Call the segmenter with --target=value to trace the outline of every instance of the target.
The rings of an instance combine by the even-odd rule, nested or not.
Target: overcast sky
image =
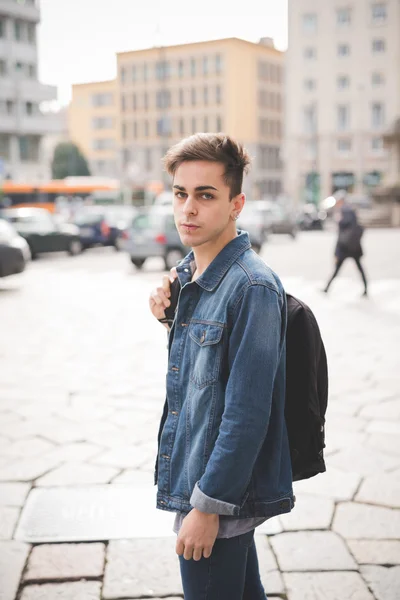
[[[38,33],[39,53],[39,75],[42,82],[58,86],[59,100],[63,105],[70,99],[70,87],[72,83],[80,83],[113,78],[115,74],[115,52],[151,47],[160,44],[168,45],[229,37],[238,37],[256,42],[263,36],[273,37],[278,48],[284,50],[287,46],[287,0],[247,0],[236,2],[237,8],[225,9],[220,7],[235,4],[230,0],[202,0],[195,2],[188,0],[41,0],[41,22]]]

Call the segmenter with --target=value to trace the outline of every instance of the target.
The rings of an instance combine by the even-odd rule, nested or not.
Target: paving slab
[[[87,544],[56,544],[35,546],[32,550],[24,576],[24,581],[57,580],[76,579],[101,577],[103,573],[105,557],[105,545],[98,543]]]
[[[29,545],[20,542],[12,541],[0,541],[0,600],[15,600],[19,585],[20,580],[29,552]]]
[[[400,466],[400,456],[392,456],[370,448],[364,445],[358,447],[346,448],[329,457],[329,464],[344,471],[356,472],[365,476],[390,470]]]
[[[398,435],[394,435],[381,433],[371,433],[367,438],[365,442],[367,446],[392,455],[400,455],[400,448],[399,439]]]
[[[349,547],[351,552],[359,564],[392,565],[400,565],[400,541],[394,540],[347,540],[347,544]]]
[[[54,584],[29,585],[24,588],[21,596],[21,600],[100,600],[102,583],[94,581],[87,582],[73,582]]]
[[[0,540],[8,540],[12,539],[15,528],[20,515],[20,508],[4,506],[0,506]]]
[[[347,539],[400,539],[400,511],[392,509],[367,505],[358,503],[342,503],[337,506],[333,522],[332,529]]]
[[[71,462],[54,469],[42,477],[37,479],[36,486],[59,486],[74,485],[97,484],[105,484],[111,481],[121,470],[115,468],[89,464],[78,462]]]
[[[137,469],[126,469],[119,475],[112,480],[112,484],[123,484],[136,485],[140,487],[152,485],[154,480],[154,475],[148,473],[150,472]]]
[[[152,458],[154,464],[155,463],[156,452],[151,452],[138,446],[128,445],[130,446],[121,446],[121,447],[106,451],[100,454],[94,459],[91,462],[97,465],[102,465],[118,467],[120,469],[127,469],[129,468],[134,469],[138,468]]]
[[[83,462],[97,456],[105,449],[101,446],[85,442],[76,442],[74,443],[70,443],[57,446],[47,452],[45,456],[50,457],[60,462],[71,461]]]
[[[374,419],[369,423],[365,429],[366,433],[380,433],[394,435],[400,435],[400,422],[396,421],[392,421],[378,420]]]
[[[42,455],[47,451],[52,449],[56,446],[50,442],[40,438],[32,437],[32,438],[17,440],[7,446],[1,453],[4,456],[12,458],[23,458],[28,456],[31,457]]]
[[[0,483],[0,506],[7,506],[22,507],[27,496],[30,488],[30,484],[16,483]]]
[[[76,542],[155,537],[175,536],[172,530],[174,515],[165,511],[155,509],[156,499],[154,487],[142,487],[119,484],[115,485],[82,486],[76,487],[34,488],[29,495],[21,516],[15,535],[16,539],[33,543],[58,542]]]
[[[396,475],[391,473],[385,474],[384,473],[365,478],[355,499],[356,501],[391,507],[394,508],[400,508],[400,472]]]
[[[107,561],[104,579],[103,596],[104,600],[112,600],[122,598],[139,598],[143,596],[164,596],[182,594],[182,588],[178,558],[175,553],[175,538],[161,538],[159,539],[139,539],[132,541],[124,541],[110,542],[107,552]]]
[[[372,590],[377,600],[398,600],[400,591],[400,566],[391,567],[373,566],[363,566],[361,569],[361,574]]]
[[[372,418],[376,418],[380,420],[400,420],[400,398],[394,398],[396,399],[387,400],[378,404],[374,404],[366,406],[359,412],[359,417]]]
[[[257,534],[255,537],[261,580],[268,598],[273,594],[284,594],[284,585],[281,573],[279,572],[277,563],[266,536]]]
[[[287,589],[287,596],[288,600],[375,600],[364,581],[358,573],[348,572],[324,572],[322,573],[288,573],[284,574],[284,579]]]
[[[312,478],[294,483],[294,491],[297,496],[303,493],[326,497],[336,501],[353,499],[355,493],[359,486],[362,477],[357,473],[343,471],[332,466],[327,459],[327,471]],[[295,510],[298,509],[296,504]]]
[[[15,459],[9,464],[0,468],[0,481],[13,482],[29,482],[35,480],[57,466],[59,461],[50,457],[34,457],[36,458]]]
[[[281,571],[289,571],[352,570],[358,567],[345,545],[342,539],[336,534],[330,531],[324,532],[319,532],[304,531],[306,532],[287,533],[283,533],[271,538],[271,544],[276,555],[279,565]]]
[[[285,531],[293,531],[309,529],[309,530],[316,529],[329,529],[333,516],[335,506],[333,500],[328,498],[307,494],[296,494],[296,502],[295,507],[291,513],[280,515],[280,521]]]

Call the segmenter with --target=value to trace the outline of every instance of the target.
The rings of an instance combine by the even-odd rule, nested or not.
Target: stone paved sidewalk
[[[125,280],[116,276],[116,289],[104,285],[101,275],[86,282],[84,276],[75,285],[83,289],[95,314],[75,315],[73,307],[53,316],[53,332],[41,331],[40,343],[49,349],[41,360],[37,355],[38,342],[29,338],[19,354],[27,367],[15,366],[0,339],[4,373],[0,394],[0,600],[106,600],[183,597],[171,529],[171,515],[155,512],[152,476],[156,434],[163,397],[165,339],[146,314],[134,340],[124,333],[133,327]],[[359,300],[357,283],[343,278],[328,298],[316,292],[316,286],[297,278],[284,281],[286,288],[311,304],[321,326],[329,357],[331,389],[327,422],[327,473],[295,485],[297,504],[293,513],[267,522],[256,532],[260,566],[268,597],[292,600],[398,600],[400,593],[400,390],[398,351],[400,335],[400,286],[395,279],[371,285],[371,301]],[[112,314],[100,338],[85,337],[78,348],[73,343],[84,320],[93,319],[93,332],[103,315],[89,300],[102,293],[109,305],[119,301],[119,314]],[[73,274],[66,273],[57,283],[56,297],[72,299]],[[135,297],[138,305],[146,300],[148,281],[135,279]],[[35,325],[35,314],[27,312],[19,324],[21,335]],[[50,283],[45,268],[31,294],[41,299],[39,288]],[[17,307],[3,301],[4,322],[11,320]],[[55,332],[61,336],[59,344],[50,351]],[[113,338],[114,328],[123,333]]]

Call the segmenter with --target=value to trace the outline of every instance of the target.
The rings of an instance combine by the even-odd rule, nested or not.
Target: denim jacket
[[[284,415],[285,373],[286,297],[280,280],[252,249],[247,232],[239,232],[238,236],[225,246],[197,281],[191,282],[194,256],[191,252],[177,268],[181,286],[179,301],[169,339],[169,357],[166,381],[167,397],[160,426],[158,456],[155,479],[158,484],[157,507],[164,510],[187,513],[194,507],[204,512],[241,518],[256,517],[269,517],[290,511],[294,506],[290,454]]]

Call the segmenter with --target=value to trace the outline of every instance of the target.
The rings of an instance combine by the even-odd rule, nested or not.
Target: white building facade
[[[38,59],[36,30],[40,17],[39,3],[34,0],[0,0],[0,178],[8,177],[16,181],[26,181],[34,179],[42,179],[48,176],[48,165],[42,159],[42,140],[44,135],[53,132],[53,119],[41,113],[40,106],[42,102],[56,100],[56,87],[41,84],[37,79]]]
[[[376,187],[384,183],[390,169],[390,158],[388,149],[384,147],[383,137],[400,115],[400,0],[289,0],[289,47],[287,52],[284,162],[286,191],[297,201],[319,201],[341,188],[357,195],[370,195]]]

